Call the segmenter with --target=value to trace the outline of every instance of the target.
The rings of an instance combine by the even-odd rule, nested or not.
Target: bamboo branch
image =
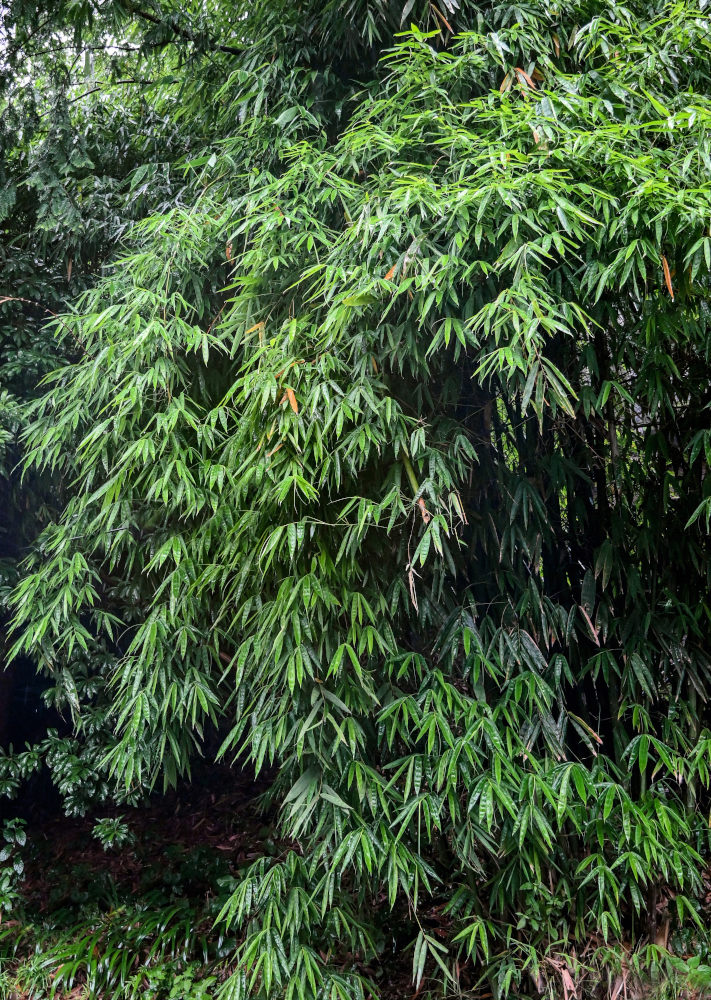
[[[167,28],[177,36],[196,44],[198,40],[192,31],[171,21],[166,21],[148,11],[135,7],[128,3],[127,10],[134,15],[157,26]],[[212,50],[219,51],[235,55],[242,55],[244,50],[241,48],[212,41],[209,46]]]
[[[414,495],[416,496],[420,488],[414,469],[408,455],[404,451],[402,457],[402,462],[413,490]],[[428,524],[431,519],[431,515],[427,510],[423,497],[419,497],[417,501],[422,517],[424,523]]]

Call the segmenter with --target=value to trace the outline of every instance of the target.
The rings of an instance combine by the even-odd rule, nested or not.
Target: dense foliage
[[[3,342],[5,481],[11,527],[13,647],[51,680],[46,696],[73,726],[1,761],[7,791],[45,760],[71,810],[108,798],[135,802],[157,783],[170,786],[218,741],[220,757],[275,774],[268,797],[280,810],[284,854],[255,860],[227,898],[219,920],[240,942],[224,997],[359,997],[375,989],[364,970],[410,948],[415,986],[438,982],[456,995],[484,981],[495,997],[574,994],[596,962],[612,993],[669,944],[702,949],[701,899],[710,832],[709,623],[711,150],[711,33],[704,3],[311,0],[307,3],[56,3],[43,15],[17,0],[7,8],[2,165]],[[23,448],[23,483],[10,468]]]

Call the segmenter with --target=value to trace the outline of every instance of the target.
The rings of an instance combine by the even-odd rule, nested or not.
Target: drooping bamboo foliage
[[[17,644],[54,678],[57,702],[69,706],[101,780],[130,796],[187,772],[207,730],[222,732],[221,755],[276,769],[272,795],[293,848],[284,858],[255,861],[220,916],[241,938],[240,971],[225,987],[225,997],[364,996],[370,986],[357,970],[387,949],[388,912],[408,912],[393,947],[413,946],[413,977],[438,977],[452,992],[484,975],[497,996],[529,995],[575,971],[584,946],[655,940],[678,924],[696,922],[708,845],[709,779],[708,681],[709,344],[711,41],[706,10],[687,3],[532,3],[367,5],[309,4],[305,15],[250,5],[208,59],[204,79],[193,66],[184,97],[192,122],[215,59],[223,60],[202,152],[187,155],[181,197],[131,226],[122,252],[54,325],[69,361],[46,380],[24,436],[28,468],[50,473],[62,503],[40,536],[13,598]],[[446,936],[430,922],[433,902],[446,917]]]

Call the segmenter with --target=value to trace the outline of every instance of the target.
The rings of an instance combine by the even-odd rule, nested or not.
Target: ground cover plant
[[[239,869],[248,863],[255,846],[265,849],[270,832],[243,789],[225,790],[224,774],[203,774],[201,785],[101,820],[47,816],[42,824],[33,823],[22,853],[26,860],[21,902],[0,926],[1,971],[0,994],[3,998],[108,996],[205,1000],[214,996],[216,984],[228,977],[236,939],[211,927]]]
[[[5,649],[15,678],[38,675],[47,712],[24,750],[16,739],[0,761],[1,788],[12,797],[49,774],[68,814],[140,807],[148,795],[186,781],[201,758],[269,779],[263,802],[276,818],[279,850],[265,848],[237,873],[213,920],[233,942],[228,975],[209,985],[222,998],[357,998],[386,993],[378,982],[390,962],[407,963],[416,995],[573,998],[702,991],[709,986],[705,879],[709,852],[709,651],[711,142],[711,30],[706,4],[685,2],[332,0],[167,3],[11,1],[2,8],[2,324]],[[23,847],[9,826],[7,861]],[[22,891],[8,874],[7,905]]]

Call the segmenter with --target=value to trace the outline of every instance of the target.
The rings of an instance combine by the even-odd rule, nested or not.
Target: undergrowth
[[[155,892],[105,911],[98,899],[87,909],[7,921],[0,930],[0,1000],[173,1000],[229,1000],[235,941],[212,927],[217,900],[203,904],[185,899],[168,905],[165,895]],[[545,1000],[625,997],[634,1000],[700,1000],[711,995],[711,969],[708,955],[680,958],[651,943],[622,958],[619,951],[592,943],[581,956],[550,953],[539,968],[537,986]],[[380,968],[380,975],[395,979],[382,993],[392,1000],[402,1000],[415,996],[427,1000],[442,995],[441,985],[416,991],[408,982],[409,964],[398,975]],[[493,995],[484,985],[458,992],[460,997],[482,1000]]]
[[[212,926],[223,900],[206,889],[206,878],[228,879],[228,866],[217,850],[194,849],[166,851],[164,866],[147,870],[147,886],[122,884],[121,877],[85,864],[72,863],[58,872],[44,871],[46,896],[38,896],[37,888],[0,926],[0,999],[7,1000],[76,997],[171,1000],[208,1000],[223,977],[236,944],[235,938]]]
[[[270,852],[277,863],[288,856],[287,846],[273,839],[273,826],[251,805],[245,810],[226,797],[216,803],[150,810],[95,820],[58,819],[24,837],[24,823],[11,823],[13,857],[24,862],[0,924],[0,1000],[230,1000],[239,968],[235,958],[242,940],[227,931],[219,916],[256,855]],[[530,989],[546,1000],[698,1000],[711,994],[711,955],[698,930],[672,929],[665,945],[649,943],[626,950],[607,946],[599,935],[579,949],[552,939],[544,957],[520,954],[516,941],[509,942],[509,955],[491,955],[501,971],[498,986],[503,993],[507,968],[528,968]],[[328,957],[345,977],[354,971],[389,1000],[429,1000],[442,995],[442,985],[425,978],[418,990],[411,984],[412,954],[399,948],[399,938],[407,933],[408,913],[383,907],[375,962],[345,949]],[[444,897],[421,912],[422,927],[430,941],[445,940],[451,928]],[[495,998],[491,981],[467,981],[463,972],[459,984],[448,983],[448,995],[468,1000]],[[537,922],[533,905],[520,921]],[[210,806],[218,816],[205,826]]]

